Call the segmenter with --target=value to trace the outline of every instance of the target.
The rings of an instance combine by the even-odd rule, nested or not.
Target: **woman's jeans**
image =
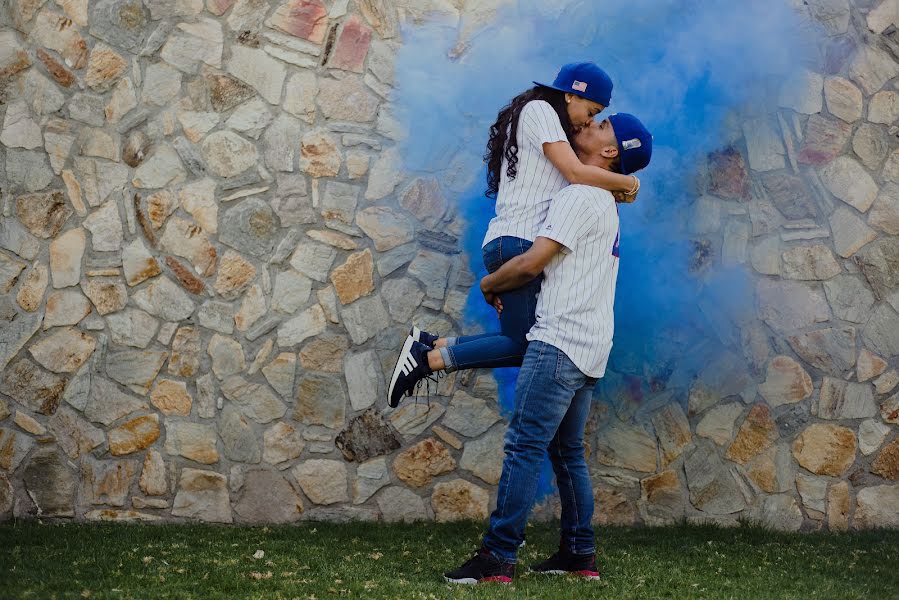
[[[500,316],[500,332],[453,338],[448,338],[448,345],[440,350],[448,372],[463,369],[509,367],[520,367],[528,345],[526,336],[535,322],[535,313],[537,298],[543,279],[542,274],[522,287],[498,295],[504,307]],[[506,262],[524,253],[532,246],[532,242],[521,238],[504,236],[493,240],[483,247],[484,264],[490,274],[495,272]]]
[[[561,544],[573,553],[582,555],[595,553],[594,534],[591,524],[594,508],[593,491],[584,455],[583,436],[590,409],[596,379],[584,375],[560,349],[536,339],[529,345],[516,384],[514,409],[505,438],[503,467],[499,484],[496,509],[491,515],[489,529],[483,539],[483,545],[497,558],[505,562],[515,562],[529,513],[535,501],[542,463],[548,451],[557,481],[561,503]]]

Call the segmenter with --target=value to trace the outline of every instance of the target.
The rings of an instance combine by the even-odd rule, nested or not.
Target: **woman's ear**
[[[574,95],[570,93],[565,93],[565,100],[567,104],[570,104]]]
[[[619,150],[617,146],[609,145],[603,148],[601,152],[602,156],[606,158],[613,159],[619,156]]]

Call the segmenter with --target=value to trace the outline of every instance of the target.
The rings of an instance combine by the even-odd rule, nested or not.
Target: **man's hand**
[[[637,198],[638,193],[634,193],[633,195],[629,195],[621,191],[613,192],[613,195],[616,201],[616,202],[629,204],[634,202]]]

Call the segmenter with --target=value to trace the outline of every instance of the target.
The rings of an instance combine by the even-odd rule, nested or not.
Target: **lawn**
[[[602,528],[599,532],[601,582],[588,582],[526,573],[521,565],[514,585],[452,586],[443,582],[442,571],[458,565],[476,547],[483,525],[474,523],[401,525],[302,523],[294,526],[244,527],[193,525],[47,524],[15,522],[0,525],[0,598],[298,598],[302,599],[357,598],[441,599],[446,598],[841,598],[899,598],[899,531],[848,534],[783,534],[747,527],[736,529],[690,526],[655,529]],[[530,527],[520,564],[525,565],[555,549],[557,532],[549,524]]]

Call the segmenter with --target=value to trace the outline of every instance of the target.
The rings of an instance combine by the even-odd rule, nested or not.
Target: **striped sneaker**
[[[435,344],[439,336],[432,334],[422,330],[416,326],[412,326],[408,335],[415,340],[426,345],[431,349],[434,349]]]
[[[403,395],[412,391],[417,383],[423,379],[428,377],[433,373],[428,364],[427,353],[431,349],[426,345],[415,340],[412,335],[408,335],[395,365],[388,390],[388,403],[390,407],[397,407]]]
[[[559,551],[546,560],[530,567],[529,570],[533,572],[549,574],[567,574],[591,580],[600,580],[600,575],[596,567],[595,554],[583,555],[577,555],[570,552],[565,547],[560,547]]]
[[[511,584],[514,574],[514,564],[503,562],[497,559],[487,550],[482,548],[470,559],[458,568],[444,574],[447,582],[459,584],[475,584],[493,582],[504,584]]]

